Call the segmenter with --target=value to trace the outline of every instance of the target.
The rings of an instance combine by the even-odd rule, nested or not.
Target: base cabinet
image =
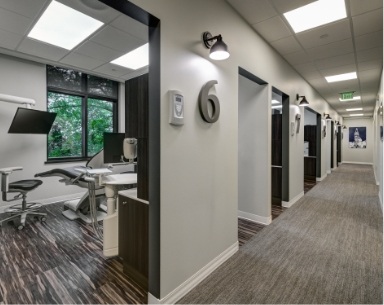
[[[118,199],[119,221],[119,255],[123,260],[124,272],[129,276],[137,283],[145,289],[148,289],[148,217],[149,207],[147,202],[142,200],[129,197],[120,194]]]

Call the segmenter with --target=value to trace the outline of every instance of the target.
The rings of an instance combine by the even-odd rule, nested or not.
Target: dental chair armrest
[[[3,174],[7,175],[10,174],[15,171],[21,170],[24,168],[22,167],[9,167],[7,168],[2,168],[0,169],[0,173]]]

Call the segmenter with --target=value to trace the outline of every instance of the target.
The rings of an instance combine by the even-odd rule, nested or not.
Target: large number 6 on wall
[[[202,88],[200,92],[199,101],[199,105],[200,113],[204,121],[208,122],[209,123],[213,123],[217,121],[219,117],[220,113],[220,104],[218,99],[217,96],[213,95],[214,94],[209,95],[209,89],[214,85],[219,83],[215,80],[214,80],[207,82]],[[208,107],[209,102],[211,103],[212,107],[212,115],[209,114]]]

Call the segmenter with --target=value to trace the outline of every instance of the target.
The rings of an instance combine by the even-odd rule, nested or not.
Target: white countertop
[[[109,185],[117,185],[132,184],[136,184],[137,182],[137,174],[135,173],[131,173],[129,174],[122,174],[108,175],[103,177],[102,180],[103,183]]]
[[[124,190],[118,192],[118,194],[132,199],[138,201],[143,202],[141,203],[149,204],[149,202],[145,200],[141,199],[137,197],[137,188],[132,189]]]

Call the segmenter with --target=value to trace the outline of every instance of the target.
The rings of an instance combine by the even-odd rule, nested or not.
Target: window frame
[[[118,111],[119,93],[119,85],[117,81],[117,86],[116,90],[117,90],[116,98],[109,97],[88,92],[88,76],[90,74],[79,71],[75,72],[81,72],[81,91],[75,90],[64,89],[57,87],[48,85],[48,64],[46,67],[46,78],[47,88],[46,95],[47,111],[48,109],[48,94],[49,92],[74,96],[81,97],[82,125],[82,132],[81,130],[82,138],[82,156],[72,157],[68,157],[50,158],[48,149],[49,143],[49,137],[47,133],[46,152],[46,164],[55,163],[73,162],[82,161],[86,161],[90,160],[93,156],[88,156],[88,99],[97,99],[109,102],[111,102],[113,106],[112,110],[113,118],[113,132],[117,132],[119,123],[118,121],[119,115]],[[74,69],[60,67],[60,68],[70,70]],[[104,77],[96,76],[102,78]]]

